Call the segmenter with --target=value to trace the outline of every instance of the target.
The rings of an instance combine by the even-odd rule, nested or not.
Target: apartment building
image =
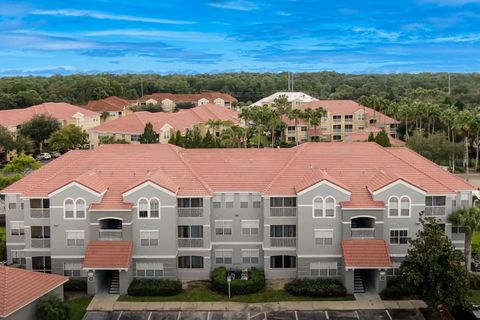
[[[160,104],[165,112],[174,112],[177,104],[182,103],[189,103],[195,106],[199,106],[207,104],[215,104],[224,107],[228,109],[232,109],[235,102],[238,100],[229,94],[218,92],[203,92],[205,93],[191,94],[184,94],[162,93],[156,93],[144,96],[137,100],[137,105]]]
[[[106,115],[106,117],[101,121],[108,121],[120,118],[132,113],[131,107],[136,105],[136,101],[132,101],[123,99],[115,96],[111,96],[105,99],[95,100],[91,100],[85,105],[81,106],[81,107],[100,114],[102,118]]]
[[[187,129],[191,129],[195,126],[199,127],[202,134],[209,130],[208,120],[218,120],[227,121],[239,125],[243,125],[243,121],[239,120],[239,112],[214,104],[205,104],[194,108],[182,110],[172,113],[167,113],[163,112],[153,113],[145,111],[133,113],[118,119],[106,122],[89,130],[90,143],[94,146],[98,146],[101,137],[112,136],[117,139],[123,139],[130,143],[138,143],[147,123],[151,123],[155,132],[159,134],[159,142],[163,144],[168,143],[172,135],[178,130],[184,135]],[[218,134],[225,126],[222,125],[216,128]]]
[[[274,102],[274,100],[282,96],[286,97],[287,101],[291,103],[293,108],[299,108],[302,104],[317,101],[319,100],[305,93],[301,92],[293,92],[287,91],[285,92],[277,92],[269,96],[263,98],[251,105],[251,106],[255,106],[270,105]]]
[[[407,148],[383,148],[374,143],[305,143],[293,148],[273,149],[184,149],[171,145],[103,145],[96,149],[71,151],[1,191],[6,197],[7,263],[32,270],[88,279],[88,293],[92,294],[103,288],[126,294],[129,283],[135,278],[177,278],[183,280],[208,279],[213,268],[220,266],[236,269],[260,268],[265,270],[267,279],[313,278],[323,277],[342,280],[349,293],[360,292],[366,287],[380,291],[386,286],[389,276],[395,275],[407,251],[409,239],[415,236],[420,227],[419,218],[421,214],[438,219],[459,250],[465,245],[462,228],[450,224],[447,219],[452,210],[471,204],[473,187]]]
[[[326,110],[327,114],[322,118],[320,126],[314,128],[308,124],[305,120],[299,120],[295,127],[295,121],[284,117],[287,126],[285,133],[286,140],[290,142],[295,142],[297,138],[300,142],[311,141],[341,141],[348,140],[352,141],[356,140],[361,136],[367,136],[371,132],[377,132],[383,129],[392,137],[396,137],[396,128],[400,122],[368,107],[363,106],[352,100],[318,100],[313,102],[304,103],[299,106],[303,111],[308,108],[315,109],[321,107]]]

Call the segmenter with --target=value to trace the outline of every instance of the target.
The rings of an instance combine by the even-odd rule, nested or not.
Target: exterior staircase
[[[119,272],[118,270],[114,270],[112,274],[112,275],[109,288],[109,293],[112,294],[120,294],[119,279]]]
[[[365,293],[365,288],[362,276],[360,270],[354,270],[354,293]]]

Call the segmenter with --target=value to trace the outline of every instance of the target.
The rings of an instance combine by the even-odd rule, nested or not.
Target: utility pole
[[[291,72],[287,71],[287,91],[290,91],[290,73]]]
[[[291,71],[291,90],[293,93],[294,89],[294,75]]]
[[[142,98],[144,94],[143,83],[143,78],[141,78],[141,96]]]

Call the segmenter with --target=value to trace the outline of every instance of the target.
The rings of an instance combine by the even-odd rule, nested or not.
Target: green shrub
[[[132,296],[171,296],[176,295],[182,292],[182,286],[181,282],[177,280],[157,279],[134,279],[131,283],[128,289],[128,294]]]
[[[480,290],[480,275],[472,274],[470,274],[470,279],[469,281],[470,289],[475,290]]]
[[[58,296],[51,294],[45,296],[40,299],[37,305],[36,315],[39,320],[65,320],[69,319],[68,314],[68,309],[66,305]]]
[[[297,279],[293,280],[285,285],[285,290],[289,293],[296,296],[323,297],[335,297],[342,296],[346,295],[346,290],[342,283],[337,280],[331,279],[325,279],[320,278],[316,279]]]
[[[265,276],[263,271],[255,269],[251,269],[249,272],[249,280],[233,279],[231,282],[231,295],[242,295],[255,293],[261,290],[265,287]],[[212,271],[211,278],[211,286],[212,290],[226,294],[228,294],[227,271],[226,267],[219,267]]]
[[[397,277],[392,277],[388,279],[387,283],[387,287],[384,289],[379,293],[380,297],[384,300],[397,300],[404,297],[411,295],[411,293],[407,289],[402,286],[401,280]]]
[[[67,291],[76,291],[87,292],[87,281],[84,279],[69,279],[64,285],[64,290]]]

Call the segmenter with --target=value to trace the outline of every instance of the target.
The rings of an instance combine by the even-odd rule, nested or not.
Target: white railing
[[[32,238],[31,241],[31,247],[34,248],[50,248],[50,239],[42,238]]]
[[[178,217],[203,217],[203,208],[177,208],[177,213]]]
[[[297,208],[295,207],[271,207],[270,210],[270,215],[274,217],[295,217],[297,214]]]
[[[203,247],[203,238],[179,238],[178,241],[178,247],[194,248],[195,247]]]
[[[273,247],[296,247],[296,238],[294,237],[271,237],[270,240],[270,246]]]
[[[49,218],[50,216],[50,209],[48,208],[30,208],[30,214],[31,218]]]
[[[121,229],[103,229],[99,230],[99,239],[102,240],[122,240],[123,238],[123,233]]]
[[[354,239],[373,239],[375,236],[375,228],[352,228],[351,231],[351,238]]]
[[[446,211],[446,210],[445,206],[426,206],[425,209],[425,216],[441,216],[445,215]]]

